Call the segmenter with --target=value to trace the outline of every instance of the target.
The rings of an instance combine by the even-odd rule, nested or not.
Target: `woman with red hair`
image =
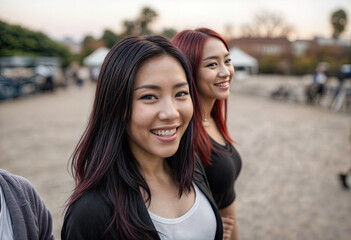
[[[222,36],[214,31],[207,28],[200,28],[195,30],[185,30],[177,34],[172,40],[173,44],[179,48],[187,57],[198,94],[201,108],[194,109],[194,148],[205,168],[210,187],[223,221],[224,235],[224,239],[238,239],[238,233],[236,219],[235,196],[234,183],[238,176],[241,169],[241,159],[238,153],[232,144],[232,140],[229,135],[227,127],[227,99],[229,95],[229,89],[234,73],[234,69],[231,63],[228,44]]]

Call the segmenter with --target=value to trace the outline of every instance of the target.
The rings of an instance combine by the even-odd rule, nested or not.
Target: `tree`
[[[338,39],[343,31],[344,31],[347,24],[347,16],[345,11],[341,9],[338,10],[332,13],[330,21],[333,28],[333,38]]]
[[[140,15],[137,21],[138,24],[140,29],[140,34],[147,34],[151,33],[151,30],[149,29],[149,25],[155,20],[158,15],[156,11],[155,11],[149,7],[144,7],[141,11]]]
[[[125,20],[123,23],[124,31],[121,35],[121,37],[125,37],[131,35],[140,35],[149,34],[153,32],[150,28],[150,24],[155,20],[158,15],[157,12],[149,7],[144,7],[141,11],[139,15],[136,19],[137,20]]]
[[[115,45],[115,43],[119,41],[121,38],[120,36],[114,33],[110,30],[106,29],[104,32],[102,37],[101,40],[105,43],[106,47],[111,48]]]
[[[90,42],[95,40],[93,36],[89,35],[87,35],[83,38],[82,43],[82,45],[84,45]]]
[[[82,42],[82,48],[80,53],[77,57],[78,60],[81,64],[83,60],[86,56],[87,56],[93,52],[98,48],[106,46],[104,41],[101,39],[96,39],[93,37],[89,35],[85,36],[83,41]]]
[[[292,33],[293,29],[291,25],[286,23],[280,15],[273,12],[261,11],[255,15],[254,23],[248,24],[243,25],[241,29],[243,37],[264,37],[268,38],[281,37],[288,37]]]
[[[164,28],[161,34],[162,35],[168,38],[168,39],[172,39],[175,34],[176,36],[177,31],[175,29],[171,28]]]
[[[126,19],[123,23],[124,31],[122,34],[124,36],[135,35],[137,30],[136,31],[137,27],[136,25],[137,25],[135,21],[127,20]]]
[[[18,25],[11,25],[4,22],[0,20],[0,56],[39,56],[59,57],[61,61],[63,66],[67,66],[71,60],[72,56],[68,49],[64,46],[59,43],[52,40],[44,34],[40,32],[33,31],[22,27]]]

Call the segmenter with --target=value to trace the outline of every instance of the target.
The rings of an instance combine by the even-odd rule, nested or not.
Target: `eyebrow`
[[[159,90],[162,88],[156,85],[148,84],[145,85],[142,85],[134,89],[134,90],[145,89],[150,89]],[[173,86],[173,89],[182,87],[189,84],[187,83],[189,82],[180,82],[182,83],[178,83]]]
[[[219,57],[217,56],[210,56],[205,58],[204,57],[203,61],[214,59],[219,59]],[[224,55],[225,58],[229,56],[230,55],[229,51],[228,53]]]

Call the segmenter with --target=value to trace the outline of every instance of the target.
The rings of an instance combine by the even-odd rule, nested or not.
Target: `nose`
[[[177,104],[171,99],[168,98],[163,100],[161,106],[160,105],[159,118],[161,120],[173,120],[179,117],[179,113]]]
[[[231,74],[230,68],[234,68],[231,66],[227,66],[223,64],[222,64],[219,70],[219,76],[223,78],[226,78],[230,76]]]

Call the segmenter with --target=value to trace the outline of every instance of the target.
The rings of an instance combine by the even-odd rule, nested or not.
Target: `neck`
[[[216,100],[217,99],[207,100],[205,99],[200,97],[201,106],[203,118],[203,122],[207,122],[211,120],[212,118],[211,114],[212,110],[213,107]]]
[[[156,159],[152,161],[145,160],[147,161],[138,161],[140,167],[140,171],[143,176],[146,179],[144,180],[151,179],[156,179],[162,176],[168,175],[169,173],[169,171],[167,163],[165,160],[166,159]]]

